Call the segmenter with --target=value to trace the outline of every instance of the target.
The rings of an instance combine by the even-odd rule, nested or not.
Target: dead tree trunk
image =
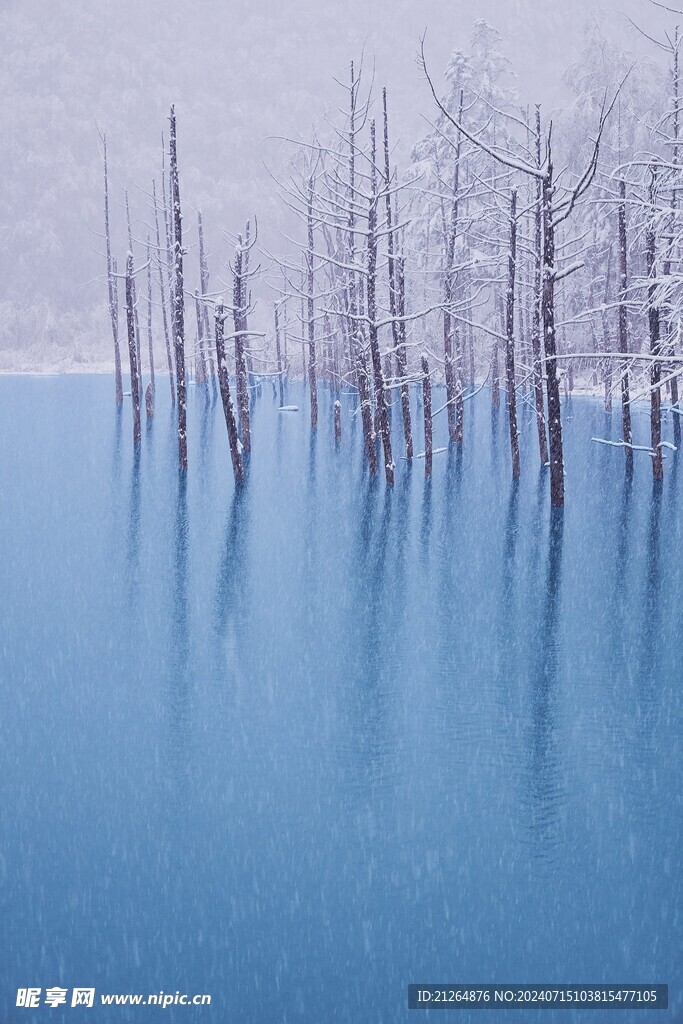
[[[225,350],[224,335],[224,325],[225,315],[223,303],[219,301],[216,305],[215,320],[216,360],[220,392],[221,396],[229,442],[234,476],[237,483],[243,479],[243,465],[236,423],[231,400],[229,378],[228,362]]]
[[[196,368],[195,375],[196,383],[202,385],[208,385],[206,362],[206,355],[204,350],[205,340],[204,323],[202,311],[202,305],[198,289],[195,289],[194,296],[197,327]]]
[[[607,308],[611,277],[612,255],[612,247],[611,243],[608,249],[605,277],[605,283],[601,316],[603,340],[603,350],[608,353],[611,348],[608,323]],[[611,359],[607,356],[604,374],[604,399],[605,411],[609,413],[612,409],[612,364]]]
[[[550,472],[551,506],[558,507],[564,506],[564,471],[560,395],[556,359],[557,352],[556,343],[554,297],[555,265],[555,237],[552,206],[553,192],[553,169],[550,138],[548,136],[547,170],[542,179],[543,225],[544,240],[543,254],[542,313],[546,366],[550,460]]]
[[[201,211],[198,211],[198,231],[200,274],[200,291],[203,301],[208,293],[209,277],[208,261],[206,255],[204,241],[203,224]],[[210,342],[209,314],[206,302],[202,301],[202,311],[203,333],[206,345],[207,365],[208,372],[212,379],[215,394],[214,368]]]
[[[429,478],[432,474],[433,444],[432,407],[431,384],[428,362],[426,357],[423,353],[421,360],[422,376],[423,404],[424,426],[425,454],[425,477]]]
[[[310,394],[311,428],[316,430],[318,417],[317,374],[317,363],[314,314],[314,262],[313,208],[314,180],[312,176],[308,179],[307,210],[307,244],[306,259],[307,293],[307,327],[309,352],[308,371]]]
[[[409,388],[406,375],[405,322],[396,318],[405,316],[405,298],[404,257],[396,257],[390,188],[391,174],[388,129],[387,93],[384,87],[383,94],[384,139],[384,172],[386,193],[387,243],[389,285],[389,303],[392,322],[392,338],[396,355],[397,372],[400,379],[400,386],[404,439],[407,459],[412,459],[413,451]]]
[[[164,284],[164,274],[161,261],[161,242],[155,182],[153,180],[153,202],[155,219],[157,258],[160,298],[165,343],[172,405],[175,405],[175,386],[172,351],[170,342],[166,301],[166,288]]]
[[[243,305],[245,296],[244,277],[244,263],[242,237],[240,234],[235,255],[235,263],[233,275],[233,317],[235,332],[235,350],[237,403],[240,423],[241,437],[244,452],[248,456],[251,450],[250,427],[249,395],[245,349],[246,327],[246,311]]]
[[[649,281],[648,292],[648,319],[650,342],[650,353],[656,357],[661,354],[660,335],[660,312],[657,304],[655,211],[656,193],[656,169],[653,165],[650,170],[651,177],[649,191],[650,209],[646,231],[646,264]],[[651,408],[650,412],[652,461],[654,480],[663,480],[663,465],[661,441],[661,393],[659,385],[661,377],[661,365],[659,359],[655,358],[651,364]]]
[[[628,352],[627,271],[626,195],[625,180],[620,179],[619,185],[618,228],[619,276],[619,305],[618,318],[619,352],[625,356]],[[629,370],[625,359],[620,366],[621,382],[623,439],[627,446],[632,445],[632,435],[630,401]],[[631,447],[625,447],[625,452],[627,471],[633,471],[633,451]]]
[[[141,347],[141,338],[139,324],[139,318],[137,306],[136,289],[134,278],[132,282],[133,292],[133,301],[134,315],[135,335],[139,380],[140,396],[142,396],[142,370]],[[130,215],[128,191],[124,190],[129,247],[129,251],[133,253],[133,243],[131,217]]]
[[[373,367],[375,398],[379,422],[379,430],[384,456],[386,485],[393,486],[394,480],[394,466],[379,343],[377,323],[376,290],[377,262],[377,219],[379,196],[377,187],[375,123],[373,119],[370,124],[371,146],[370,180],[371,188],[368,215],[367,266],[367,312],[369,324],[369,335]]]
[[[400,388],[406,457],[410,461],[413,457],[413,444],[410,405],[410,391],[407,377],[406,332],[405,317],[406,313],[405,292],[405,257],[400,254],[396,265],[398,289],[397,294],[397,309],[399,318],[399,343],[397,349],[397,369],[401,381]]]
[[[517,423],[515,365],[514,340],[514,305],[517,250],[517,193],[514,188],[511,193],[510,212],[510,236],[508,260],[508,278],[506,300],[506,375],[508,412],[511,453],[512,475],[517,479],[520,475],[520,462],[519,437]]]
[[[283,370],[281,351],[278,306],[276,302],[274,305],[274,325],[277,365],[279,385],[279,390],[280,406],[284,405]]]
[[[453,300],[455,247],[458,225],[459,197],[458,198],[461,142],[462,136],[458,131],[455,146],[453,188],[450,224],[446,233],[444,284],[444,346],[448,428],[450,441],[462,443],[462,392],[460,381],[456,379],[456,369],[454,363],[454,326],[451,314],[451,305]],[[463,109],[463,92],[461,89],[458,121],[462,123]]]
[[[135,299],[133,271],[133,257],[130,251],[127,256],[126,267],[126,304],[128,343],[131,380],[131,392],[133,407],[134,437],[134,445],[140,444],[141,438],[140,391],[139,371],[136,340],[134,307]]]
[[[534,271],[532,326],[533,383],[540,462],[543,467],[548,464],[548,451],[546,433],[546,425],[543,390],[543,373],[541,339],[541,311],[543,284],[543,188],[541,180],[536,179],[536,200],[534,222],[534,258],[535,262]],[[536,105],[536,149],[537,165],[541,167],[541,138],[540,107]]]
[[[115,400],[119,407],[123,401],[123,394],[120,347],[118,333],[118,289],[116,283],[114,264],[111,251],[111,243],[109,209],[108,163],[107,158],[106,136],[103,135],[104,173],[104,206],[107,272],[108,292],[108,301],[114,345],[115,379]]]
[[[184,305],[182,227],[177,156],[176,123],[174,108],[172,105],[170,115],[170,171],[171,175],[174,234],[174,287],[173,291],[174,307],[174,336],[177,389],[179,462],[180,470],[186,470],[188,465],[187,448],[187,398],[185,372]]]
[[[334,428],[335,442],[338,446],[341,440],[341,402],[337,399],[334,403]]]
[[[155,371],[153,345],[152,322],[152,284],[151,253],[150,240],[148,234],[147,245],[147,334],[149,363],[150,367],[150,381],[147,387],[145,396],[146,400],[146,411],[149,419],[154,415],[155,391]]]

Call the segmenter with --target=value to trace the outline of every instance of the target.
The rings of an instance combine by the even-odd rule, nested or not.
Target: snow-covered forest
[[[638,450],[650,456],[656,480],[663,475],[664,450],[680,442],[678,378],[683,364],[680,343],[680,39],[674,10],[649,5],[668,22],[654,29],[624,17],[637,44],[652,51],[648,60],[616,44],[595,21],[588,25],[579,57],[563,74],[567,103],[555,110],[524,97],[500,32],[482,17],[437,73],[426,31],[416,42],[424,127],[410,148],[396,146],[395,94],[381,82],[376,58],[364,49],[335,75],[337,109],[319,118],[308,134],[277,132],[262,140],[268,186],[244,219],[222,223],[210,201],[204,209],[185,199],[182,134],[173,105],[168,125],[160,125],[157,170],[149,183],[112,172],[112,133],[107,125],[98,126],[103,176],[104,232],[92,230],[102,249],[118,403],[123,401],[122,365],[133,379],[134,439],[139,443],[143,387],[147,416],[154,415],[155,370],[167,373],[172,402],[177,400],[180,465],[187,465],[186,390],[190,382],[221,393],[236,478],[242,476],[242,453],[250,450],[249,403],[254,390],[276,381],[283,406],[285,381],[296,376],[308,383],[311,427],[318,428],[318,386],[357,393],[369,470],[380,468],[391,486],[397,458],[424,457],[427,476],[432,466],[432,417],[446,412],[450,442],[464,444],[465,403],[487,386],[495,408],[505,393],[512,477],[521,474],[517,406],[522,401],[535,409],[540,465],[549,465],[553,506],[565,502],[560,396],[579,390],[602,394],[606,412],[619,402],[622,427],[619,440],[594,439],[624,448],[627,467]],[[425,451],[414,453],[410,386],[423,398]],[[631,406],[641,400],[650,402],[650,443],[635,443]],[[403,445],[395,452],[389,422],[393,408],[403,419]],[[435,410],[430,396],[433,382],[445,382],[446,402]],[[662,437],[662,415],[671,413],[674,441]],[[341,439],[341,407],[335,403],[332,428]],[[277,232],[263,230],[265,220],[275,207]]]

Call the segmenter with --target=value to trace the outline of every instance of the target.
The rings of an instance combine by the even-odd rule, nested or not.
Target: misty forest
[[[0,13],[10,46],[0,78],[13,100],[5,110],[0,315],[0,512],[2,721],[1,793],[16,815],[0,829],[0,879],[4,892],[1,1004],[10,1020],[17,985],[94,985],[103,990],[212,992],[212,1007],[177,1011],[177,1019],[395,1021],[407,1019],[406,985],[422,981],[668,982],[671,1020],[683,1013],[680,778],[683,567],[677,556],[681,542],[683,377],[683,9],[650,0],[601,11],[589,0],[552,16],[529,4],[375,4],[262,12],[231,1],[235,36],[213,0],[90,9],[30,2]],[[624,1020],[660,1018],[642,1006]]]

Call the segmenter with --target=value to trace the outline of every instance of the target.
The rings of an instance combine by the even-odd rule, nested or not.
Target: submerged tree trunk
[[[130,251],[127,256],[126,267],[126,302],[128,342],[131,382],[131,392],[133,407],[134,439],[134,445],[140,444],[141,438],[140,391],[139,369],[137,354],[134,308],[135,296],[133,284],[133,257]]]
[[[619,352],[625,355],[628,353],[628,332],[627,293],[628,282],[627,275],[626,195],[624,178],[619,181],[618,230],[619,276],[619,311],[618,318]],[[621,365],[622,425],[623,439],[627,446],[632,445],[632,435],[630,401],[629,373],[627,361],[625,359]],[[631,447],[625,447],[626,469],[632,472],[633,464],[633,451]]]
[[[186,470],[188,465],[187,446],[187,399],[185,371],[183,253],[182,244],[182,223],[179,188],[176,135],[176,119],[173,105],[170,114],[170,172],[171,176],[174,235],[174,286],[173,290],[174,312],[173,320],[177,392],[179,465],[181,470]]]
[[[517,479],[520,475],[520,462],[519,439],[517,423],[515,366],[514,339],[514,307],[517,243],[517,222],[516,217],[517,193],[514,188],[511,193],[510,212],[510,238],[508,260],[508,277],[506,301],[506,377],[508,414],[511,452],[512,476]]]
[[[116,280],[116,273],[115,260],[112,256],[111,249],[110,221],[109,214],[109,196],[106,136],[103,136],[104,170],[104,204],[108,297],[109,312],[111,321],[114,346],[115,380],[115,403],[120,406],[123,401],[121,359],[118,332],[118,290]]]
[[[243,465],[235,418],[233,410],[230,392],[228,364],[225,348],[224,337],[224,323],[225,315],[223,303],[219,301],[216,305],[215,320],[216,361],[220,391],[228,436],[234,476],[237,483],[243,478]]]
[[[425,477],[431,477],[432,471],[433,447],[432,406],[431,389],[431,382],[427,357],[423,354],[421,359],[422,377],[423,403],[424,427],[425,453]]]

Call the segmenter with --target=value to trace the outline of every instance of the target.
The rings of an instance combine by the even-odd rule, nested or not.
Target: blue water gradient
[[[671,987],[669,1012],[456,1012],[454,1022],[679,1022],[683,1020],[682,789],[683,578],[680,456],[667,451],[664,486],[653,487],[649,455],[637,452],[632,481],[625,475],[623,451],[590,442],[593,436],[619,438],[620,415],[585,397],[564,402],[567,509],[550,515],[547,472],[539,470],[531,408],[521,408],[522,479],[511,483],[504,407],[492,414],[486,390],[466,405],[464,449],[435,455],[433,481],[425,483],[423,461],[399,462],[394,491],[366,475],[359,418],[344,398],[342,443],[334,448],[331,395],[321,387],[318,435],[309,432],[306,391],[292,383],[285,398],[301,411],[281,414],[269,383],[253,406],[253,454],[244,487],[235,494],[222,410],[196,386],[189,396],[189,472],[180,479],[169,389],[159,382],[156,415],[133,454],[130,399],[117,417],[111,377],[0,379],[0,942],[1,1021],[396,1022],[435,1018],[406,1008],[410,982],[666,982]],[[18,986],[94,986],[100,992],[211,993],[211,1008],[16,1009]],[[647,443],[647,408],[635,413],[636,441]],[[436,420],[435,445],[446,444],[444,412]],[[396,409],[393,427],[398,451],[401,428]],[[416,405],[416,452],[423,447]]]

